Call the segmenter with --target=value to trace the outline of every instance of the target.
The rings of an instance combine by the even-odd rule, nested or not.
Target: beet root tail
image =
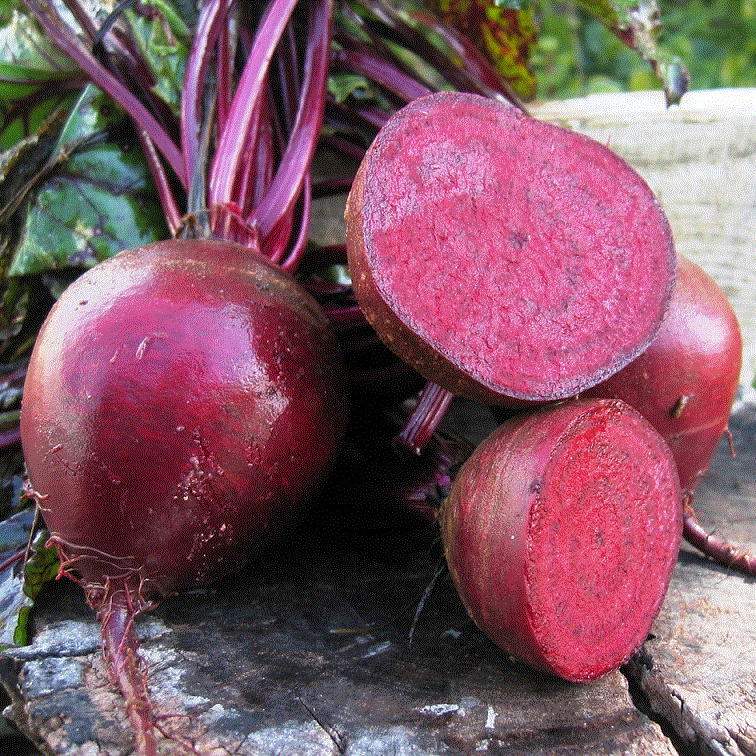
[[[684,500],[683,538],[691,545],[715,563],[730,569],[734,569],[748,576],[756,576],[756,556],[725,539],[706,531],[698,521],[692,506],[693,497],[689,493]]]
[[[139,642],[134,626],[135,608],[126,587],[112,591],[99,613],[101,622],[104,653],[109,673],[114,684],[118,687],[125,699],[128,717],[135,736],[135,753],[139,756],[157,756],[157,746],[153,708],[148,689],[146,671],[144,661],[139,652]]]

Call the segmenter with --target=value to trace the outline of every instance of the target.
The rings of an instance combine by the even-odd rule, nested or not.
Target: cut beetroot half
[[[530,118],[512,106],[476,95],[446,92],[417,99],[396,113],[376,136],[359,169],[347,202],[347,247],[355,291],[366,317],[389,347],[425,377],[455,393],[493,404],[516,405],[570,397],[616,372],[644,350],[660,327],[674,285],[675,253],[668,221],[650,188],[632,168],[604,146],[584,136]]]
[[[538,670],[572,681],[592,680],[622,665],[643,643],[665,596],[678,552],[682,529],[681,495],[674,459],[662,438],[642,416],[620,400],[579,400],[516,416],[505,422],[477,448],[459,471],[440,517],[448,565],[463,603],[478,627],[506,652]]]

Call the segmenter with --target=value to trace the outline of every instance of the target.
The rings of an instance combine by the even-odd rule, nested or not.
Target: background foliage
[[[656,88],[660,86],[650,67],[594,17],[581,10],[576,3],[541,0],[533,5],[541,29],[529,62],[538,81],[538,98],[561,98],[610,91],[629,91]],[[659,0],[663,25],[659,40],[670,53],[680,56],[691,74],[691,89],[756,86],[756,0]]]

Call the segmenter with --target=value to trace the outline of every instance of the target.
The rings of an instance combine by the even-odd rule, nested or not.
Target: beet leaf
[[[534,7],[527,3],[495,3],[487,0],[435,0],[432,4],[444,19],[465,34],[477,48],[483,52],[503,78],[508,81],[522,99],[528,101],[534,98],[537,92],[537,83],[529,65],[530,56],[537,42],[538,30]]]
[[[41,529],[30,542],[30,533],[34,525],[34,508],[27,508],[5,520],[0,527],[0,633],[0,650],[12,646],[26,645],[28,636],[28,619],[36,597],[44,584],[55,577],[60,569],[56,550],[45,546],[49,534]]]
[[[659,45],[658,39],[662,26],[660,9],[657,0],[578,0],[577,5],[598,19],[625,44],[639,53],[652,67],[656,75],[662,83],[668,105],[677,104],[689,87],[690,76],[682,60]]]
[[[68,119],[52,152],[52,169],[34,192],[8,272],[12,276],[29,275],[65,267],[90,267],[124,249],[164,238],[167,231],[154,189],[150,182],[146,163],[140,151],[128,148],[133,141],[133,130],[121,111],[106,103],[102,92],[90,86],[83,93]]]
[[[0,68],[0,149],[8,150],[13,148],[24,139],[38,132],[49,117],[63,104],[70,106],[82,84],[82,78],[73,63],[53,46],[30,17],[18,11],[13,13],[8,24],[0,30],[0,48],[3,52]]]

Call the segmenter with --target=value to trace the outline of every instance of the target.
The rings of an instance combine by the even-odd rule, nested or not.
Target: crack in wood
[[[345,735],[339,731],[336,727],[328,723],[325,718],[318,714],[311,705],[304,701],[303,697],[297,696],[296,699],[309,714],[318,725],[330,737],[337,749],[339,754],[345,754],[348,742]]]
[[[696,753],[714,756],[750,756],[747,751],[741,750],[737,741],[729,730],[706,716],[690,702],[685,692],[673,686],[666,680],[663,672],[653,663],[653,652],[646,649],[629,663],[628,671],[648,699],[650,708],[654,715],[663,719],[681,737],[684,742],[694,747]]]

